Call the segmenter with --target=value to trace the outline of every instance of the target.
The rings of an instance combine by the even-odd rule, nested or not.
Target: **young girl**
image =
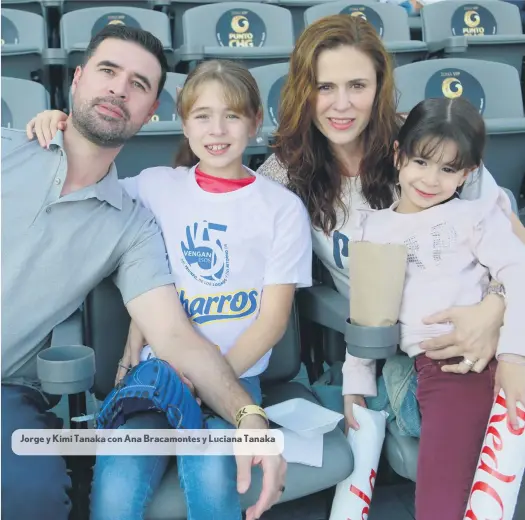
[[[411,111],[395,142],[395,164],[398,171],[399,198],[389,209],[361,214],[362,241],[405,244],[408,251],[407,272],[401,311],[401,349],[414,359],[418,377],[417,396],[422,419],[416,490],[416,519],[421,520],[462,520],[494,397],[501,384],[506,393],[510,423],[517,427],[516,404],[518,400],[525,404],[525,322],[522,317],[525,306],[525,247],[512,231],[509,201],[503,191],[496,191],[491,200],[475,201],[460,200],[458,196],[469,174],[481,165],[485,138],[484,120],[468,101],[457,99],[426,99]],[[426,325],[423,318],[450,306],[474,305],[482,300],[489,282],[489,274],[504,285],[506,293],[506,312],[495,359],[480,374],[472,371],[465,375],[443,372],[442,365],[458,363],[458,358],[435,362],[425,356],[420,346],[423,341],[451,331],[451,324]],[[375,362],[347,355],[343,370],[344,377],[343,394],[364,406],[363,396],[376,395]],[[346,412],[347,424],[354,429],[359,427],[349,408]],[[443,453],[455,461],[454,467],[446,467],[443,462]],[[476,360],[464,359],[471,368]]]
[[[185,139],[176,157],[176,168],[158,167],[145,170],[140,175],[121,181],[130,194],[153,212],[163,234],[181,302],[194,326],[220,349],[256,403],[262,402],[258,376],[267,368],[272,348],[285,333],[296,287],[310,286],[312,249],[309,218],[302,202],[280,184],[258,175],[242,165],[242,157],[249,140],[254,137],[261,120],[261,101],[255,80],[246,69],[235,63],[223,61],[207,61],[190,73],[178,97],[178,112],[183,122]],[[169,457],[149,456],[145,457],[105,457],[98,460],[95,468],[92,498],[92,519],[141,519],[168,465]],[[179,478],[185,493],[189,520],[212,518],[228,520],[241,519],[241,507],[237,490],[236,465],[233,457],[190,456],[178,458]],[[125,428],[168,428],[166,419],[158,414],[141,414],[128,421]],[[217,416],[207,415],[207,428],[233,428],[230,424]],[[57,115],[45,113],[39,116],[36,126],[56,127]],[[132,339],[143,344],[141,336]],[[248,511],[247,518],[253,518],[253,512]],[[141,358],[149,354],[146,348]]]

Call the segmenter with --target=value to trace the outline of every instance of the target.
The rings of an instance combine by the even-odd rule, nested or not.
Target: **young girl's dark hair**
[[[454,142],[457,148],[457,154],[450,166],[457,170],[474,168],[481,166],[486,139],[486,132],[484,120],[477,109],[466,99],[431,98],[421,102],[412,109],[398,134],[397,167],[398,169],[410,159],[416,157],[429,160],[442,150],[442,145],[447,141]]]

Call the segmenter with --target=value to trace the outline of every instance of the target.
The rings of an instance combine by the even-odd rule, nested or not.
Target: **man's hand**
[[[525,407],[525,358],[521,356],[513,356],[518,358],[516,363],[500,360],[497,367],[495,385],[495,397],[503,389],[507,406],[509,420],[511,425],[514,430],[518,430],[520,426],[517,414],[517,404],[521,403],[521,407]],[[513,357],[507,356],[509,360]]]
[[[240,494],[246,493],[250,487],[252,467],[256,465],[260,465],[263,472],[262,490],[257,503],[249,507],[246,512],[246,520],[257,520],[278,501],[284,489],[287,467],[287,463],[281,455],[250,456],[242,455],[236,456],[237,468],[237,489]],[[262,417],[255,415],[249,415],[242,420],[240,428],[245,429],[267,429],[266,423]]]
[[[130,369],[138,364],[140,360],[140,353],[145,343],[145,339],[138,327],[132,319],[130,326],[124,352],[122,359],[120,361],[115,380],[115,385],[117,385],[121,379],[125,376]]]
[[[504,304],[499,296],[489,295],[480,303],[472,306],[454,307],[434,315],[424,320],[424,324],[434,324],[451,322],[454,326],[454,332],[424,341],[420,346],[429,358],[441,360],[457,357],[463,357],[474,362],[473,371],[478,373],[482,372],[495,355],[498,343],[500,330],[503,320]],[[443,365],[442,371],[464,374],[472,369],[466,364],[462,362],[455,365]]]

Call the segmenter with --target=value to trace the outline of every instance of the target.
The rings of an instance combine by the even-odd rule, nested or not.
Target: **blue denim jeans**
[[[71,502],[67,492],[71,489],[71,480],[67,473],[65,460],[59,456],[19,456],[11,450],[11,434],[18,429],[59,429],[63,427],[62,421],[52,412],[48,410],[49,406],[40,392],[35,389],[19,385],[2,385],[1,396],[2,419],[1,423],[2,439],[1,488],[2,510],[2,519],[9,520],[67,520],[71,509]]]
[[[159,487],[169,462],[170,456],[98,456],[95,467],[91,498],[91,520],[142,520],[154,494]],[[188,513],[187,520],[241,520],[242,514],[236,481],[236,462],[233,456],[179,456],[177,460],[179,480],[185,495]],[[120,429],[167,429],[171,427],[163,414],[152,412],[138,414],[127,421]],[[257,404],[261,404],[262,398],[258,376],[240,379],[241,384]],[[234,427],[221,418],[210,414],[205,415],[206,426],[210,429],[225,429]]]

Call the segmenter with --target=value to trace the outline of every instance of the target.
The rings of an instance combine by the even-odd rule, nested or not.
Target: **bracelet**
[[[239,428],[241,422],[246,416],[255,414],[262,416],[265,420],[269,427],[269,421],[267,416],[264,410],[260,406],[254,405],[248,405],[243,407],[237,412],[235,416],[235,420],[236,428]]]

